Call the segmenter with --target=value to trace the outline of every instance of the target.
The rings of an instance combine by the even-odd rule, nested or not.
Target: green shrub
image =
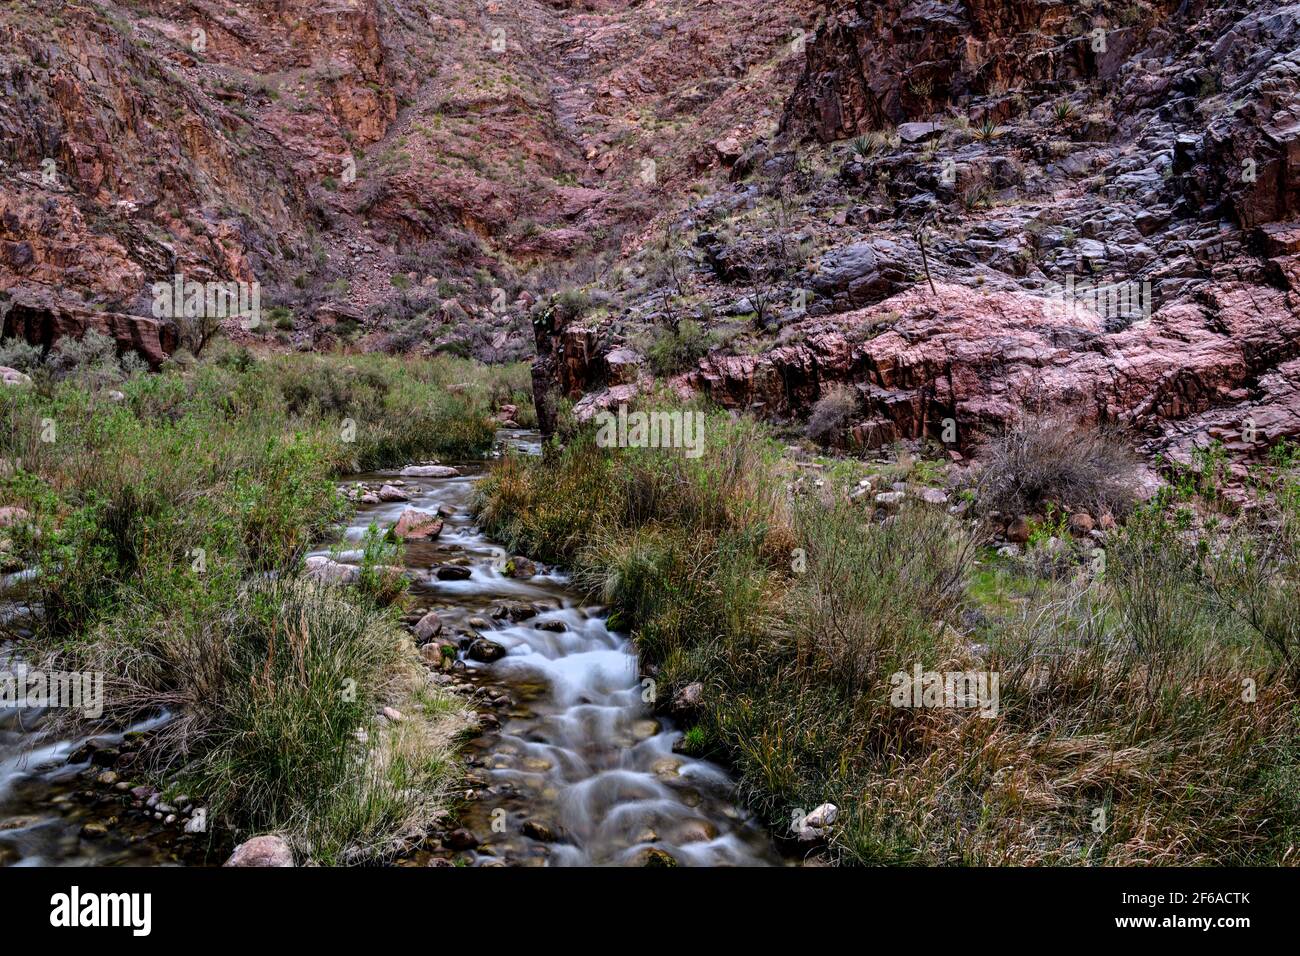
[[[665,377],[675,375],[692,367],[709,352],[713,345],[712,336],[698,323],[689,319],[682,319],[675,328],[660,328],[646,349],[647,359],[656,376]]]

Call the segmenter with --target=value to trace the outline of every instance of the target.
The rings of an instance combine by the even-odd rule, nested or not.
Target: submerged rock
[[[472,849],[478,846],[480,841],[471,831],[465,828],[458,828],[444,835],[442,839],[443,845],[452,850],[465,850]]]

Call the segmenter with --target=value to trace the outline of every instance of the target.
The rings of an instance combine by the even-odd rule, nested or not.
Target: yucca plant
[[[982,141],[987,142],[994,140],[1003,134],[1003,130],[991,117],[986,117],[976,129],[976,137]]]

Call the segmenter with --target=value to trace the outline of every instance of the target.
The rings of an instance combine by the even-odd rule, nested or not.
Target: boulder
[[[27,385],[31,383],[30,377],[24,373],[12,368],[5,366],[0,366],[0,384],[7,386],[14,386]]]
[[[889,240],[878,239],[855,243],[834,249],[824,256],[811,283],[812,288],[819,296],[830,299],[843,298],[849,306],[864,306],[889,297],[910,282],[910,277],[902,262],[904,254],[899,244]]]
[[[686,717],[697,713],[702,705],[704,697],[704,685],[700,682],[693,682],[680,689],[673,697],[670,708],[675,715]]]
[[[476,661],[486,663],[493,662],[505,656],[507,652],[502,644],[480,637],[472,641],[467,651],[467,656]]]
[[[436,612],[431,611],[421,618],[416,624],[413,631],[416,641],[421,644],[426,643],[441,633],[444,627]]]
[[[403,540],[417,540],[435,538],[439,536],[444,526],[442,519],[431,513],[415,509],[407,509],[402,514],[393,529],[394,535]]]
[[[456,468],[449,466],[430,464],[424,465],[413,465],[403,468],[400,473],[404,477],[448,478],[460,476],[461,472]]]
[[[30,525],[33,519],[31,513],[24,509],[16,506],[2,506],[0,510],[0,527],[9,528]]]
[[[407,491],[390,484],[384,484],[380,489],[378,493],[379,500],[385,502],[397,502],[410,500],[411,496]]]
[[[293,853],[286,841],[276,835],[264,835],[251,838],[238,846],[223,866],[230,867],[294,867]]]
[[[322,583],[335,584],[349,584],[354,583],[359,579],[360,571],[356,566],[343,564],[325,556],[311,556],[306,559],[306,574],[309,579]]]

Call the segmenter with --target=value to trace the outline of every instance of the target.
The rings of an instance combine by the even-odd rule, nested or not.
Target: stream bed
[[[458,826],[473,835],[469,845],[422,851],[400,862],[409,865],[455,862],[482,865],[783,865],[768,832],[734,802],[734,783],[720,766],[673,751],[682,731],[654,713],[629,639],[608,629],[603,610],[584,601],[561,572],[548,568],[525,580],[505,574],[505,552],[479,532],[471,512],[474,484],[486,465],[474,462],[458,465],[461,475],[446,478],[400,477],[409,500],[361,505],[334,548],[316,553],[357,564],[367,527],[393,525],[407,508],[443,514],[445,527],[436,539],[407,542],[404,556],[411,581],[407,606],[435,611],[443,625],[442,635],[466,644],[480,636],[506,649],[503,657],[486,664],[461,655],[450,673],[434,676],[470,698],[483,716],[480,732],[465,745],[467,768]],[[122,818],[118,827],[87,837],[85,820],[96,800],[84,787],[86,763],[67,761],[85,741],[45,741],[31,750],[31,733],[40,715],[0,712],[0,864],[77,865],[185,863],[188,840],[163,828]],[[539,449],[536,433],[509,429],[499,435],[501,445],[533,454]],[[348,478],[370,484],[400,479],[397,469]],[[460,580],[440,580],[438,567],[461,567]]]

